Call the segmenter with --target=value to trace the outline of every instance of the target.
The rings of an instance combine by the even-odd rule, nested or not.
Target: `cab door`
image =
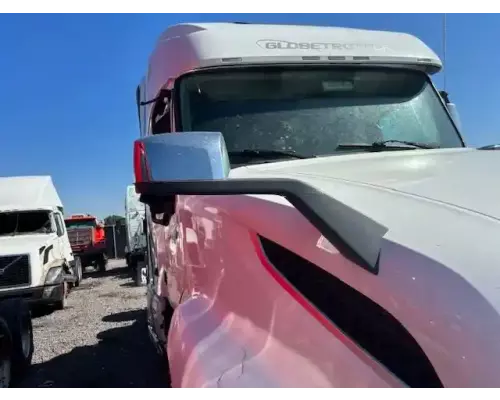
[[[166,299],[161,296],[160,289],[161,284],[159,282],[160,278],[158,257],[157,250],[157,236],[158,232],[155,231],[153,222],[149,220],[149,213],[146,209],[146,221],[144,225],[147,239],[147,244],[145,257],[146,265],[146,281],[147,309],[147,324],[150,336],[158,350],[163,355],[165,354],[166,334],[170,321],[165,321],[164,314],[166,303]]]
[[[61,257],[68,261],[68,262],[74,260],[73,255],[71,247],[62,215],[60,212],[54,212],[54,216],[59,244],[59,248],[58,252],[61,252]]]

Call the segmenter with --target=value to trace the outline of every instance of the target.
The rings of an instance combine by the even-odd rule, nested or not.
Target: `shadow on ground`
[[[132,282],[127,282],[119,285],[122,287],[137,287],[137,286],[134,281],[130,281]]]
[[[107,277],[113,277],[113,279],[123,279],[131,277],[131,269],[126,266],[121,267],[105,270],[107,271],[100,271],[89,266],[83,273],[83,279],[90,277],[97,279]]]
[[[53,307],[49,306],[39,306],[33,305],[31,308],[31,314],[34,326],[35,326],[38,319],[51,314],[58,311],[58,310]],[[71,306],[67,305],[64,309],[64,310],[68,310],[73,308],[75,307]]]
[[[72,296],[72,292],[92,289],[103,284],[97,279],[107,277],[111,277],[113,279],[122,280],[131,278],[131,273],[129,267],[118,267],[120,268],[115,268],[102,272],[96,270],[92,270],[92,268],[87,269],[83,276],[82,281],[78,287],[71,288],[69,296]],[[33,319],[35,319],[52,314],[57,310],[51,306],[41,306],[33,305],[31,308]],[[120,285],[124,287],[131,287],[135,286],[133,282],[128,282]],[[89,282],[87,279],[91,277],[96,279],[96,280]],[[67,308],[71,308],[69,305]]]
[[[103,387],[147,387],[164,388],[169,387],[168,370],[163,360],[158,356],[148,338],[146,324],[146,314],[145,309],[108,315],[103,318],[103,322],[133,322],[129,326],[114,328],[101,332],[97,336],[99,343],[91,346],[76,347],[70,352],[56,357],[46,362],[32,366],[26,378],[19,386],[24,387],[63,387],[67,388],[82,387],[91,387],[96,388]]]
[[[143,310],[131,310],[129,311],[125,311],[108,315],[102,318],[103,323],[104,322],[127,322],[136,321],[141,318],[144,313],[144,319],[145,317],[145,311]]]

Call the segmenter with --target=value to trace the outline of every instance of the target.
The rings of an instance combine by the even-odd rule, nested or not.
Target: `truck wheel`
[[[62,294],[60,300],[58,300],[55,304],[56,311],[57,310],[63,310],[66,306],[66,300],[68,292],[68,284],[67,282],[63,282],[62,285]]]
[[[78,256],[80,260],[82,268],[82,275],[83,277],[83,273],[87,270],[85,269],[89,266],[89,262],[87,258],[80,256]]]
[[[0,388],[9,388],[11,385],[11,368],[12,362],[11,364],[10,352],[6,351],[1,354],[0,355]]]
[[[137,255],[131,255],[130,258],[130,267],[133,269],[137,268],[139,263]]]
[[[0,320],[0,388],[8,388],[11,386],[12,366],[12,350],[10,334],[6,323],[5,323]]]
[[[135,285],[138,286],[144,286],[146,283],[146,278],[145,280],[146,272],[146,265],[145,263],[141,261],[142,262],[137,262],[135,269],[134,280]]]
[[[80,257],[79,258],[78,256],[74,258],[74,272],[76,279],[74,286],[77,287],[79,286],[83,278],[83,270],[82,263]]]
[[[106,270],[107,263],[107,259],[105,255],[103,254],[99,256],[98,263],[98,268],[100,272],[105,272]]]
[[[30,309],[26,303],[19,299],[12,299],[0,302],[0,318],[4,319],[10,332],[12,348],[11,357],[11,371],[14,372],[14,376],[22,376],[31,364],[34,350],[33,337],[33,329]]]

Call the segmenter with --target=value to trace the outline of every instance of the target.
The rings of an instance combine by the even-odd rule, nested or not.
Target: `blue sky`
[[[134,92],[139,79],[145,71],[147,59],[157,37],[168,26],[177,22],[236,21],[315,24],[402,31],[415,34],[441,55],[441,14],[402,15],[398,14],[253,14],[245,15],[225,14],[53,15],[4,15],[0,17],[0,140],[0,176],[48,174],[52,176],[68,213],[89,212],[102,217],[112,213],[123,214],[125,186],[132,181],[132,142],[138,135]],[[500,141],[500,79],[497,74],[500,69],[500,55],[496,38],[500,36],[500,21],[495,14],[474,15],[454,14],[447,17],[448,36],[447,57],[448,65],[447,88],[459,108],[467,142],[473,146]],[[436,76],[435,81],[439,88],[442,84],[442,76]]]

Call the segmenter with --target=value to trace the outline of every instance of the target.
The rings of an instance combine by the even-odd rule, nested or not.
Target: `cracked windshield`
[[[362,68],[314,68],[270,69],[251,71],[214,72],[194,74],[183,79],[180,84],[181,120],[183,129],[193,131],[219,131],[223,133],[229,153],[233,160],[244,158],[249,154],[239,153],[245,150],[270,150],[278,152],[293,152],[306,157],[331,155],[346,150],[343,146],[351,144],[366,145],[387,140],[410,141],[443,148],[461,147],[462,143],[458,132],[430,81],[424,74],[390,69],[377,70]]]

